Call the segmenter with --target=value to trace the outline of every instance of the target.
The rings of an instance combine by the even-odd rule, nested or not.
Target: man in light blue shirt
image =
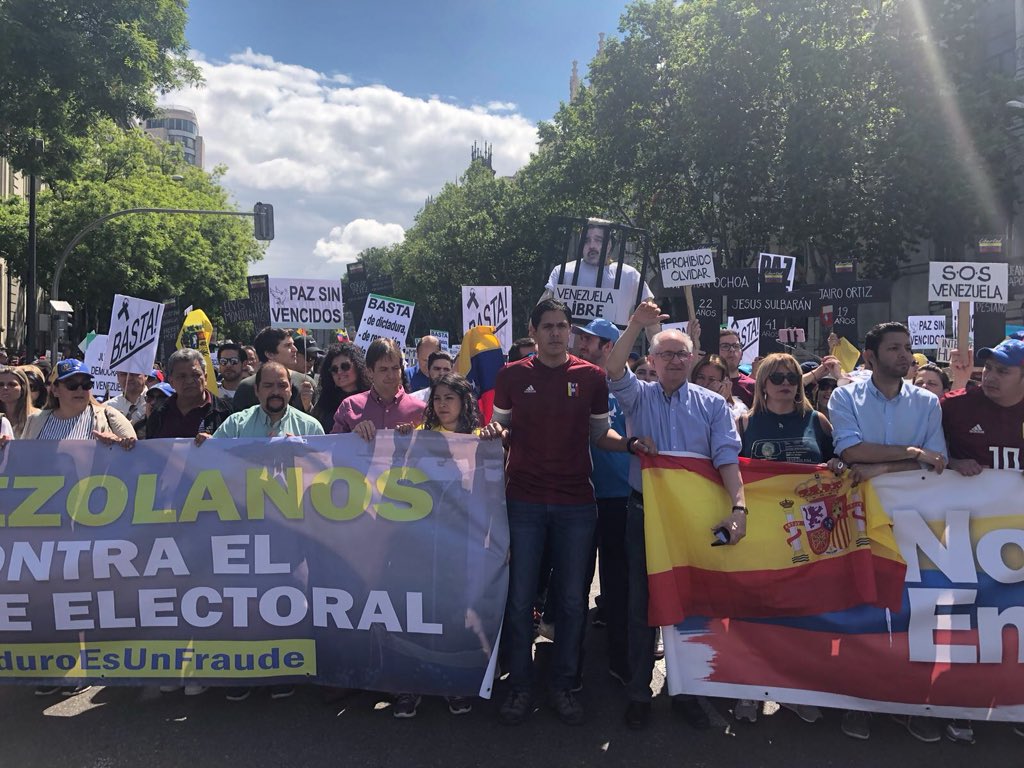
[[[324,431],[317,419],[289,405],[292,390],[288,370],[281,363],[267,362],[256,372],[255,387],[258,404],[233,414],[215,431],[212,437],[227,438],[323,435]]]
[[[837,388],[830,398],[828,404],[836,455],[849,465],[856,483],[885,473],[929,468],[941,474],[948,461],[939,400],[933,393],[904,380],[914,359],[909,329],[901,323],[889,322],[874,326],[865,338],[864,358],[872,373],[871,378]],[[937,742],[941,738],[937,724],[933,718],[904,716],[897,719],[918,739],[925,742]],[[864,740],[870,738],[870,714],[862,711],[846,711],[841,726],[844,733],[853,738]]]
[[[644,443],[648,450],[688,452],[711,458],[732,501],[732,510],[720,524],[729,532],[729,544],[736,544],[746,533],[746,505],[738,461],[740,442],[729,408],[721,395],[688,383],[694,345],[687,335],[672,329],[654,335],[649,356],[659,377],[657,382],[640,382],[625,364],[642,328],[667,320],[653,300],[646,300],[638,306],[606,361],[611,390],[626,416],[629,439],[626,449],[635,454],[637,441]],[[647,726],[652,700],[650,686],[654,663],[655,629],[648,625],[648,592],[643,498],[639,459],[631,459],[629,482],[632,490],[627,506],[626,539],[628,579],[628,638],[630,678],[627,688],[630,701],[625,716],[627,726],[635,730]],[[694,697],[674,697],[673,705],[694,728],[707,728],[710,720]]]

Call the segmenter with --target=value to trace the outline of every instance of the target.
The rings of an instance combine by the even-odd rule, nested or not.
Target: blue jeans
[[[586,615],[587,600],[585,584],[588,563],[596,526],[596,508],[595,504],[563,505],[525,502],[509,499],[507,503],[511,552],[508,597],[504,630],[510,685],[517,690],[530,690],[532,681],[533,611],[545,541],[550,545],[552,589],[558,594],[554,617],[556,637],[550,671],[551,690],[567,690],[571,688],[577,673],[579,651]]]

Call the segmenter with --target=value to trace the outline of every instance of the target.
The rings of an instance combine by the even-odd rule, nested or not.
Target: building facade
[[[0,344],[9,349],[16,350],[23,344],[25,330],[25,306],[24,297],[18,277],[11,273],[6,262],[0,258]],[[0,157],[0,201],[12,197],[27,197],[29,179],[13,169],[6,159]]]
[[[154,138],[182,146],[186,162],[199,168],[204,167],[204,145],[203,138],[199,133],[199,127],[196,114],[188,108],[177,106],[168,106],[162,108],[158,116],[145,120],[144,127],[145,132]]]

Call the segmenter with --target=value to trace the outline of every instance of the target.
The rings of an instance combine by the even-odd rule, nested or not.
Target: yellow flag
[[[840,360],[842,372],[849,372],[854,370],[860,357],[860,351],[844,337],[840,337],[840,341],[831,352]]]
[[[195,309],[186,316],[176,342],[176,349],[190,348],[195,349],[203,355],[205,362],[207,389],[214,395],[220,395],[210,351],[210,343],[213,333],[213,325],[203,310]]]

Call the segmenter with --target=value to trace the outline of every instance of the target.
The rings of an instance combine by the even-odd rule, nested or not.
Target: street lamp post
[[[33,163],[29,176],[29,191],[28,254],[27,294],[26,309],[27,313],[26,356],[29,361],[34,360],[38,331],[37,282],[36,202],[37,190],[37,178],[35,172],[35,162],[45,149],[43,139],[31,139],[31,146],[33,157]]]
[[[51,291],[51,302],[58,301],[61,276],[66,262],[72,251],[88,233],[107,221],[121,216],[147,213],[201,215],[219,215],[253,217],[255,224],[254,230],[256,239],[263,240],[273,239],[273,207],[259,202],[255,204],[253,212],[214,210],[202,210],[159,208],[134,208],[115,211],[95,219],[83,228],[67,245],[61,255],[55,269]],[[52,334],[52,364],[56,364],[57,360],[58,338],[56,334]]]

